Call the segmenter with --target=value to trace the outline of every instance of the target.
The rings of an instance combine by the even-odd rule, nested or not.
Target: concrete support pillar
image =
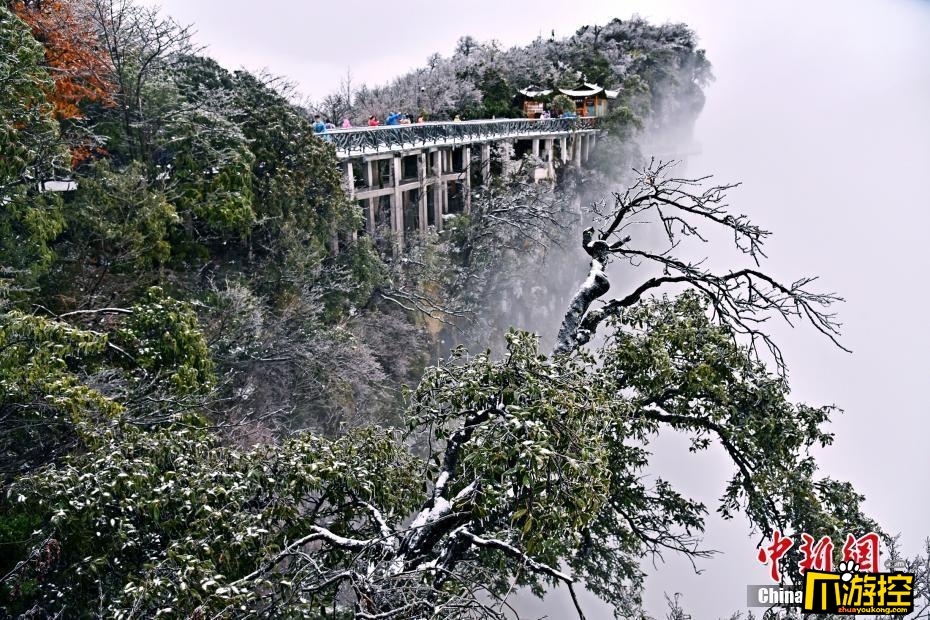
[[[513,157],[515,152],[515,142],[512,140],[500,140],[497,144],[501,160],[502,174],[506,179],[511,175],[516,167],[516,162],[513,161]]]
[[[532,154],[533,156],[538,158],[540,153],[540,140],[538,139],[533,139],[532,142]]]
[[[402,159],[400,155],[393,156],[392,178],[394,191],[392,201],[391,211],[392,219],[392,232],[394,233],[397,245],[401,248],[403,244],[404,228],[404,221],[402,192],[400,189],[400,181],[402,177]]]
[[[371,198],[368,201],[368,205],[366,217],[367,231],[373,237],[376,231],[376,210],[379,199]],[[366,189],[370,191],[375,188],[376,184],[375,179],[375,163],[369,159],[366,163]]]
[[[434,181],[433,206],[433,214],[436,230],[441,232],[442,226],[443,201],[445,200],[446,188],[446,184],[442,180],[442,176],[444,168],[444,164],[447,155],[447,151],[440,149],[434,152],[434,167],[433,172],[435,177]]]
[[[352,161],[345,161],[343,173],[344,175],[344,186],[349,200],[354,200],[355,196],[355,186],[354,169]]]
[[[546,145],[545,149],[546,155],[545,159],[547,171],[547,178],[551,179],[555,178],[554,165],[553,158],[554,160],[554,139],[549,137],[546,141]]]
[[[583,162],[587,162],[590,155],[590,151],[593,139],[593,134],[585,134],[583,144]]]
[[[375,198],[371,198],[366,201],[368,202],[366,217],[366,229],[370,236],[374,237],[376,230],[376,210],[379,199]]]
[[[471,209],[471,173],[470,169],[471,163],[471,147],[467,146],[463,147],[463,151],[464,203],[464,213],[470,213]]]
[[[371,190],[376,187],[375,169],[376,167],[375,162],[369,159],[366,163],[366,177],[367,189]]]
[[[487,186],[490,181],[490,144],[484,142],[480,147],[480,170],[483,185]]]
[[[572,157],[574,166],[580,167],[582,162],[582,146],[584,139],[584,134],[577,133],[573,136],[572,143]]]
[[[426,153],[422,153],[417,156],[417,169],[419,185],[418,209],[419,229],[421,232],[425,232],[428,226],[427,211],[427,186],[428,156]]]
[[[560,140],[560,158],[562,163],[567,163],[569,160],[567,142],[567,137],[561,137]]]
[[[350,202],[355,202],[356,198],[356,194],[354,170],[352,161],[346,161],[344,173],[345,185],[347,196]],[[349,238],[353,241],[357,240],[357,230],[352,230],[349,235]]]

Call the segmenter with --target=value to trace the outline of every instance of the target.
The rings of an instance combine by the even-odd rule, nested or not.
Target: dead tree
[[[675,162],[652,161],[644,170],[635,170],[639,179],[623,193],[615,193],[613,208],[595,205],[600,226],[587,228],[583,233],[582,247],[590,257],[588,277],[572,298],[558,334],[555,354],[570,353],[589,342],[600,326],[626,308],[636,304],[648,291],[671,285],[683,285],[696,290],[707,299],[717,321],[730,327],[735,334],[746,336],[751,353],[757,357],[766,350],[772,355],[780,372],[784,372],[784,361],[780,349],[760,326],[774,316],[780,316],[790,324],[797,320],[806,320],[843,350],[837,339],[840,325],[828,308],[842,299],[834,294],[814,292],[809,287],[817,278],[803,277],[785,285],[759,269],[760,259],[766,258],[762,245],[770,233],[751,222],[747,216],[730,214],[726,202],[727,192],[739,184],[703,186],[710,177],[680,178],[674,175]],[[706,243],[705,229],[714,227],[731,232],[735,247],[752,260],[753,266],[719,274],[704,267],[705,259],[695,261],[679,257],[677,251],[683,238],[690,237]],[[625,261],[635,266],[651,263],[661,268],[662,274],[648,279],[621,296],[604,299],[610,288],[607,266],[612,261]],[[637,226],[656,222],[662,224],[667,242],[664,248],[653,250],[636,246],[631,232]]]

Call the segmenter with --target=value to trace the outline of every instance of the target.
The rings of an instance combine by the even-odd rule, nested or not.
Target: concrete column
[[[470,146],[463,147],[464,195],[464,213],[470,213],[471,207],[471,176],[470,172],[471,158],[471,150]]]
[[[540,143],[539,139],[533,139],[532,142],[532,154],[533,156],[538,158],[539,157],[540,149]]]
[[[516,164],[513,160],[513,156],[515,152],[515,141],[508,139],[498,141],[497,145],[501,160],[502,174],[507,179],[513,172],[516,167]]]
[[[583,161],[586,163],[590,155],[590,151],[592,144],[593,134],[585,134],[583,144]]]
[[[342,185],[346,192],[346,196],[349,200],[353,200],[355,197],[355,172],[352,168],[352,161],[347,161],[342,166]]]
[[[376,183],[375,174],[375,163],[371,160],[366,161],[366,175],[367,189],[371,190],[375,187]]]
[[[393,200],[391,208],[392,212],[392,231],[395,235],[398,246],[402,246],[404,233],[404,222],[402,192],[399,187],[402,174],[402,160],[401,156],[397,155],[393,158],[392,178],[394,191],[393,196]]]
[[[345,161],[345,174],[347,198],[354,203],[356,200],[356,191],[355,184],[354,169],[352,161]],[[357,240],[357,230],[352,230],[349,235],[350,240],[354,241]]]
[[[562,163],[566,163],[569,161],[567,145],[567,137],[561,137],[560,140],[560,158]]]
[[[374,237],[376,230],[376,206],[379,200],[376,198],[370,198],[367,200],[368,204],[366,218],[366,228],[370,236]]]
[[[573,135],[572,144],[572,157],[574,166],[580,167],[582,162],[582,145],[584,137],[584,134],[577,133]]]
[[[547,172],[547,178],[551,179],[555,178],[554,165],[553,158],[554,160],[554,139],[549,137],[546,141],[546,157],[545,157]]]
[[[417,156],[417,168],[419,184],[419,197],[418,201],[419,225],[419,230],[424,233],[427,229],[428,224],[427,215],[427,178],[428,156],[426,153],[422,153]]]
[[[441,193],[441,200],[439,212],[439,216],[437,219],[437,230],[443,230],[443,221],[442,216],[449,212],[449,200],[448,181],[444,180],[440,180]]]
[[[441,231],[442,225],[443,202],[445,198],[446,191],[446,184],[442,180],[442,176],[444,168],[444,164],[447,155],[447,151],[440,149],[434,153],[434,167],[433,172],[435,176],[433,199],[433,214],[436,230]]]
[[[368,205],[366,213],[366,228],[370,236],[374,236],[376,228],[376,215],[377,199],[371,197],[368,201]],[[374,162],[370,160],[366,160],[365,165],[366,191],[371,191],[375,186]]]
[[[481,148],[480,155],[480,170],[483,185],[488,185],[490,180],[490,144],[484,143],[479,147]]]

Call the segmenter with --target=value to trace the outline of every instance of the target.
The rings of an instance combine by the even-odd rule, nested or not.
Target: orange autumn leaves
[[[49,100],[54,106],[57,120],[77,120],[83,118],[81,104],[96,103],[106,106],[114,105],[113,94],[114,88],[109,77],[112,72],[107,53],[100,43],[91,16],[92,7],[87,0],[44,1],[40,0],[19,0],[12,3],[12,8],[20,18],[30,26],[34,37],[45,46],[45,63],[54,80],[54,92],[49,94]],[[86,159],[94,149],[92,145],[86,144],[72,145],[73,164]]]

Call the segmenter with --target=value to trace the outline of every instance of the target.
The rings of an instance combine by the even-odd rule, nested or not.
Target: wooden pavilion
[[[619,91],[608,90],[596,84],[584,82],[573,89],[541,89],[532,85],[518,92],[518,105],[527,118],[539,118],[545,107],[545,103],[553,93],[562,94],[572,99],[576,106],[576,112],[579,116],[586,117],[604,116],[607,112],[610,101],[617,98]]]
[[[607,114],[609,102],[617,98],[619,91],[612,91],[598,85],[586,82],[573,89],[558,89],[560,93],[569,97],[573,100],[576,106],[576,113],[580,116],[584,117],[603,116]]]
[[[545,109],[545,102],[554,91],[551,89],[540,89],[532,85],[522,90],[518,91],[518,103],[521,110],[527,118],[539,118]]]

